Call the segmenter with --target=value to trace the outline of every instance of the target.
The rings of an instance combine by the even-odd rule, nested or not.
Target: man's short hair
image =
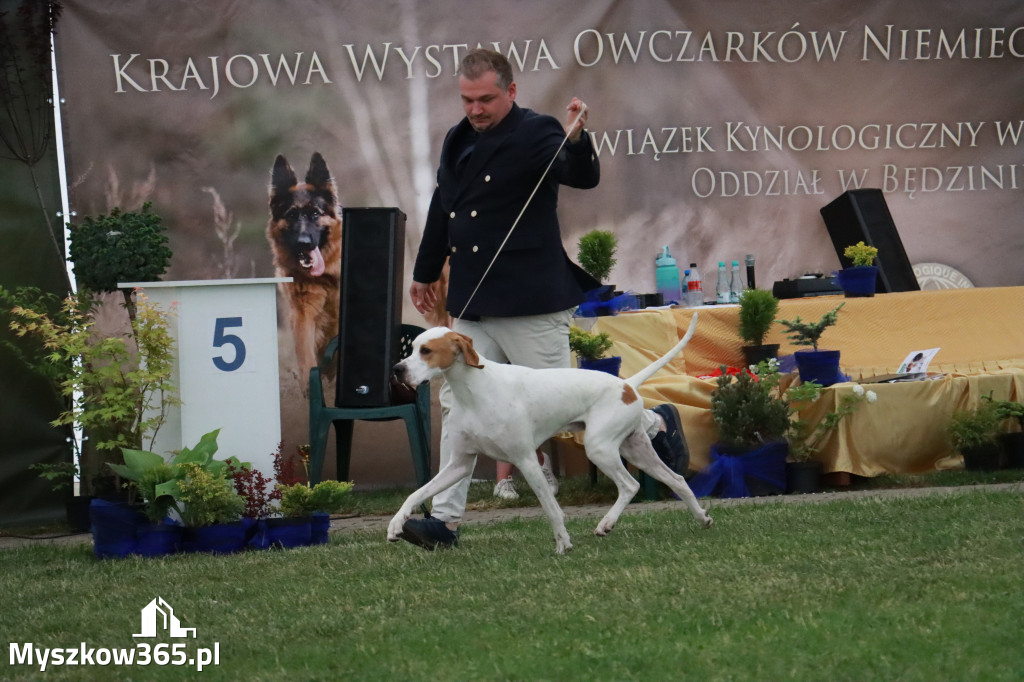
[[[498,52],[481,48],[476,48],[463,55],[457,74],[470,80],[476,80],[489,71],[494,71],[497,75],[497,86],[503,90],[507,90],[513,81],[513,74],[511,65],[507,58]]]

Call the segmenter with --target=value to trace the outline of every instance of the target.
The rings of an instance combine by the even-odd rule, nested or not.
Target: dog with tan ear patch
[[[535,492],[554,532],[557,553],[562,554],[573,548],[564,524],[564,514],[547,485],[535,452],[540,445],[559,432],[585,430],[583,439],[587,457],[616,484],[619,496],[593,532],[606,536],[641,486],[623,465],[622,458],[669,487],[681,500],[704,529],[713,524],[684,479],[662,463],[641,426],[643,403],[636,392],[639,386],[680,352],[692,338],[698,318],[695,313],[685,336],[668,353],[627,380],[603,372],[577,369],[534,369],[489,361],[474,351],[471,339],[442,326],[427,330],[414,340],[411,354],[393,368],[399,381],[414,386],[442,374],[452,389],[453,403],[447,422],[447,435],[452,452],[449,462],[431,481],[411,494],[388,525],[388,541],[399,541],[403,525],[417,506],[471,474],[476,455],[483,454],[517,467]]]

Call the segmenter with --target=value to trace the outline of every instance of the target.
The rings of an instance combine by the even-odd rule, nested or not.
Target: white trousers
[[[507,317],[485,317],[478,321],[454,320],[453,330],[472,338],[475,352],[494,362],[514,364],[538,369],[571,367],[571,357],[568,340],[573,310],[553,313],[531,316]],[[465,509],[472,473],[453,486],[435,496],[432,503],[432,516],[449,523],[460,522]],[[441,416],[440,468],[444,467],[451,458],[447,424],[452,402],[451,388],[444,382],[439,392]],[[643,414],[643,427],[651,438],[657,433],[662,422],[659,416],[646,409]]]

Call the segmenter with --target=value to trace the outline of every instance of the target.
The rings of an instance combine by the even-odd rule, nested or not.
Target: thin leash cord
[[[587,110],[587,106],[584,103],[578,115],[573,122],[554,155],[541,176],[506,235],[464,306],[457,318],[461,319],[465,313],[469,305],[496,261],[502,250],[516,228],[518,224],[560,153],[568,140],[570,134]]]

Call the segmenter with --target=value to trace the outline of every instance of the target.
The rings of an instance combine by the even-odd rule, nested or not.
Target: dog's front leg
[[[410,495],[390,522],[388,528],[387,539],[392,542],[398,541],[403,525],[410,517],[414,508],[418,506],[435,495],[445,490],[472,473],[475,456],[467,454],[453,454],[448,463],[436,476]]]
[[[572,550],[570,537],[564,524],[564,514],[551,491],[540,465],[537,460],[536,453],[532,450],[518,460],[514,462],[535,493],[541,505],[551,524],[556,544],[556,554],[563,554]]]

